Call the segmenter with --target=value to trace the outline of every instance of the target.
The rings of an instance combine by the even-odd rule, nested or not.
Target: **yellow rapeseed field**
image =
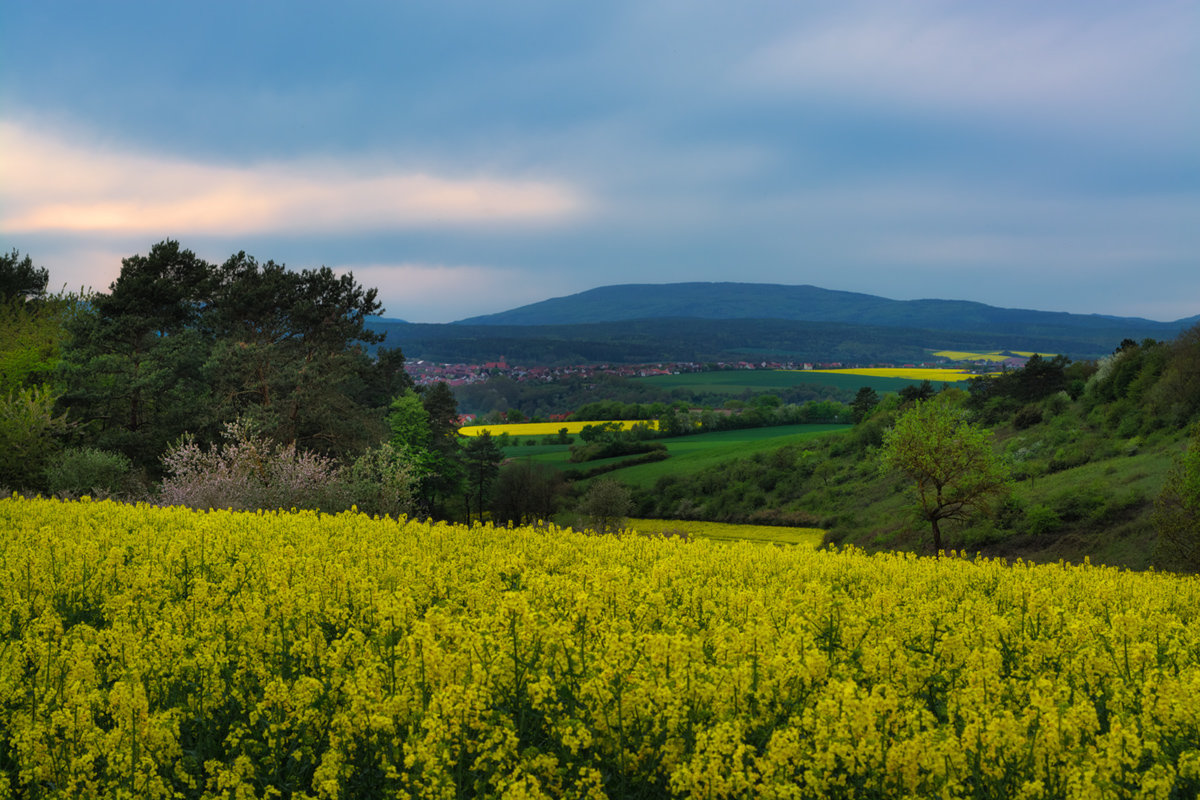
[[[1012,356],[1032,357],[1036,353],[1027,351],[995,351],[987,353],[975,353],[960,351],[943,350],[931,353],[932,355],[953,360],[965,360],[978,361],[1001,362]],[[1041,353],[1041,357],[1052,358],[1058,354],[1046,353]]]
[[[998,351],[987,353],[974,353],[962,351],[956,351],[945,350],[933,352],[932,355],[953,360],[987,361],[992,362],[1000,362],[1005,360],[1010,357]]]
[[[470,527],[340,515],[208,512],[91,502],[3,499],[0,513],[0,797],[11,798],[734,798],[1192,798],[1200,791],[1200,580],[1095,567],[888,555],[639,536],[590,536],[554,529]]]
[[[704,538],[720,540],[741,540],[802,545],[812,547],[821,546],[826,531],[816,528],[811,528],[725,523],[694,520],[674,520],[629,518],[626,525],[636,533],[659,535],[676,535],[688,538]]]
[[[459,428],[458,433],[464,436],[478,436],[486,429],[493,435],[507,433],[513,436],[538,436],[553,435],[565,428],[569,434],[578,434],[585,426],[606,424],[606,421],[559,421],[561,422],[531,423],[515,423],[466,426]],[[652,429],[657,429],[657,420],[644,420],[622,421],[607,421],[610,424],[615,424],[623,430],[636,425],[642,425]]]
[[[977,376],[971,373],[959,369],[886,367],[879,368],[812,369],[807,371],[823,373],[855,375],[869,377],[903,378],[914,380],[928,380],[932,382],[951,382],[964,381]]]

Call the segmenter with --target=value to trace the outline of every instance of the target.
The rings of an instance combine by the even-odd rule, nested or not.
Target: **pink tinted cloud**
[[[429,226],[554,223],[579,213],[584,205],[580,192],[565,183],[497,177],[443,177],[419,171],[406,171],[387,164],[306,160],[246,166],[232,166],[94,147],[22,124],[0,122],[0,230],[7,233],[72,232],[135,234],[169,230],[187,234],[233,234],[308,231],[334,232]]]

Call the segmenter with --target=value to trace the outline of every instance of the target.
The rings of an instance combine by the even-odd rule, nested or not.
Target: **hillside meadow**
[[[430,524],[352,514],[206,512],[104,503],[0,499],[0,620],[0,797],[252,798],[505,797],[514,798],[1195,797],[1200,785],[1200,580],[1098,567],[823,550],[647,536],[588,536],[564,530]]]
[[[611,476],[632,486],[650,487],[663,475],[686,476],[717,465],[728,459],[746,457],[846,429],[850,426],[833,424],[803,424],[729,430],[658,439],[653,440],[665,446],[669,457],[665,460],[624,467],[620,466],[627,459],[620,457],[587,462],[587,468],[612,467]],[[520,441],[503,449],[506,458],[532,461],[560,470],[576,469],[582,465],[570,463],[568,445],[545,444],[534,441]],[[495,426],[502,433],[509,426]]]

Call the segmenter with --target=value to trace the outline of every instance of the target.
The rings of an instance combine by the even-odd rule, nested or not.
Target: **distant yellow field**
[[[896,378],[902,378],[916,380],[928,380],[932,382],[949,382],[964,381],[976,376],[971,373],[958,369],[920,368],[848,368],[846,369],[816,369],[807,371],[822,373],[855,375],[867,377]]]
[[[995,351],[987,353],[975,353],[960,351],[943,350],[934,352],[932,355],[953,360],[965,360],[978,361],[1001,362],[1012,356],[1031,357],[1036,353],[1023,351]],[[1058,354],[1040,353],[1041,357],[1048,358],[1053,357]]]
[[[974,353],[962,351],[954,351],[944,350],[932,353],[932,355],[953,360],[969,360],[976,361],[983,360],[995,362],[1000,362],[1009,357],[1000,352],[982,353]]]
[[[725,523],[693,520],[627,519],[627,526],[637,532],[649,534],[684,534],[691,539],[695,537],[718,540],[738,540],[762,542],[794,544],[818,548],[823,542],[825,530],[815,528],[804,528],[776,526]]]
[[[585,426],[604,424],[605,421],[561,421],[559,422],[533,423],[519,423],[465,426],[458,429],[458,434],[465,436],[477,436],[487,429],[493,436],[505,433],[514,436],[540,436],[556,434],[565,427],[569,434],[578,434]],[[639,424],[657,429],[657,420],[634,420],[632,421],[612,421],[623,429]]]

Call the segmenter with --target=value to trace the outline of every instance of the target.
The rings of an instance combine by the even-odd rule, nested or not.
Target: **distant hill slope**
[[[927,360],[932,350],[983,352],[1005,349],[1069,355],[1072,359],[1093,358],[1110,353],[1125,338],[1171,338],[1116,324],[1113,330],[1052,335],[1015,331],[955,331],[774,319],[730,319],[660,318],[567,325],[538,325],[409,324],[372,317],[369,328],[386,334],[385,347],[401,347],[408,358],[445,363],[478,363],[503,359],[526,366],[590,363],[648,363],[662,361],[696,361],[780,360],[859,363],[914,363]]]
[[[456,325],[552,326],[667,318],[720,319],[772,319],[995,334],[1099,340],[1130,338],[1173,338],[1197,318],[1166,323],[1143,319],[1002,308],[976,302],[932,299],[901,301],[867,294],[829,290],[809,285],[692,282],[667,284],[631,284],[606,286],[564,297],[550,299],[503,312],[460,320]]]

